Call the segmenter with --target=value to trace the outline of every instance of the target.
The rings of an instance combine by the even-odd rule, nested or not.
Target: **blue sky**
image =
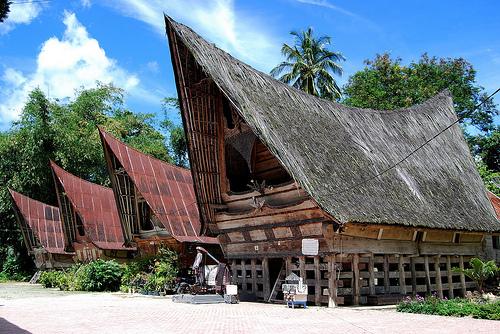
[[[345,74],[337,80],[342,86],[353,73],[364,67],[363,61],[386,51],[408,63],[425,52],[437,57],[464,57],[473,64],[477,71],[477,81],[490,93],[500,86],[500,1],[369,1],[297,0],[238,1],[224,0],[67,0],[39,1],[13,0],[12,12],[8,20],[0,25],[0,129],[6,129],[18,116],[28,92],[38,86],[53,98],[72,98],[74,90],[82,86],[93,87],[96,81],[111,82],[127,91],[127,106],[134,111],[161,114],[160,100],[176,94],[167,41],[164,32],[163,12],[188,25],[210,41],[258,69],[267,72],[281,60],[280,49],[283,42],[291,43],[290,31],[313,27],[316,33],[332,36],[334,49],[342,52],[347,59],[343,65]]]

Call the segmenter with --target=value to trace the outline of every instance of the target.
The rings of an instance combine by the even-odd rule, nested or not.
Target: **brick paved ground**
[[[288,309],[283,306],[252,303],[241,303],[237,305],[199,305],[175,304],[169,298],[132,296],[122,294],[94,293],[69,294],[23,285],[10,285],[0,284],[0,333],[116,333],[120,334],[131,333],[275,333],[417,333],[500,333],[500,322],[460,318],[419,315],[398,313],[392,309],[383,310],[344,308],[330,309],[324,308]]]

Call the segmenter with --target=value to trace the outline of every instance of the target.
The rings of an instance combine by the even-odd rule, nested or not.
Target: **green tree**
[[[383,110],[389,110],[408,107],[424,101],[445,89],[449,89],[453,97],[456,113],[462,118],[462,123],[477,127],[481,131],[490,132],[494,128],[493,118],[498,112],[493,101],[487,101],[479,108],[475,110],[474,107],[484,101],[487,96],[483,88],[476,83],[476,72],[471,64],[462,58],[443,58],[429,57],[426,53],[417,61],[404,66],[399,58],[394,59],[387,54],[377,55],[374,60],[365,60],[366,67],[350,77],[344,89],[344,103],[350,106]]]
[[[477,258],[472,258],[469,263],[471,267],[467,269],[453,268],[453,271],[462,273],[476,282],[478,286],[478,290],[481,292],[483,289],[484,282],[489,278],[492,277],[498,273],[499,269],[496,265],[495,261],[492,260],[485,262]]]
[[[12,3],[11,1],[7,0],[0,0],[0,23],[4,22],[6,18],[7,18],[10,11],[10,6]]]
[[[342,75],[343,71],[339,62],[345,60],[344,56],[339,52],[331,51],[326,48],[331,42],[330,36],[322,36],[316,39],[310,26],[307,30],[300,32],[292,31],[290,34],[294,36],[294,45],[283,44],[281,52],[285,60],[272,69],[270,73],[281,81],[310,94],[331,100],[338,99],[341,95],[341,91],[334,78],[334,75]]]
[[[165,116],[161,124],[162,128],[168,132],[168,143],[167,145],[173,158],[175,164],[178,166],[188,168],[189,164],[187,142],[182,124],[176,124],[173,119],[176,116],[180,118],[180,108],[178,98],[168,97],[163,100],[163,109]]]
[[[58,101],[49,101],[40,90],[35,89],[29,96],[20,118],[8,131],[0,132],[0,208],[0,271],[11,268],[27,271],[31,270],[32,262],[26,255],[21,235],[13,215],[8,187],[46,203],[56,205],[53,182],[48,159],[54,159],[61,167],[82,178],[104,185],[110,185],[97,126],[101,126],[126,143],[146,153],[167,161],[171,160],[165,145],[165,138],[156,128],[154,115],[134,113],[124,108],[123,99],[123,91],[111,85],[98,84],[94,89],[80,89],[69,103],[62,103]],[[13,265],[13,257],[20,263],[17,267]],[[4,268],[8,256],[8,268]]]

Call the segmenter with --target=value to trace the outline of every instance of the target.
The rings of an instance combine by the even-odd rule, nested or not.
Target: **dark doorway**
[[[279,276],[280,272],[283,267],[284,270],[284,262],[282,258],[269,258],[268,262],[269,266],[269,278],[271,291],[271,295],[273,295],[273,287],[274,289],[276,283],[280,285],[284,282],[276,282]],[[280,289],[279,290],[279,291],[275,297],[273,299],[279,300],[283,300],[283,294]],[[276,288],[282,288],[281,287],[281,286],[277,286]]]

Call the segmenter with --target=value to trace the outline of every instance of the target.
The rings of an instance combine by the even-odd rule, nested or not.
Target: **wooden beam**
[[[386,253],[386,255],[384,255],[383,270],[384,268],[384,293],[386,294],[390,294],[389,274],[389,257]]]
[[[292,272],[292,263],[291,258],[289,255],[285,260],[285,277],[291,274]]]
[[[464,262],[462,254],[459,258],[459,268],[461,269],[460,276],[461,289],[462,293],[462,297],[465,297],[466,291],[466,286],[465,275],[463,274],[464,266]]]
[[[415,296],[417,293],[416,274],[415,263],[415,259],[414,257],[410,257],[411,276],[412,288],[412,294]]]
[[[321,280],[320,261],[320,257],[315,255],[314,259],[314,263],[315,281],[315,305],[320,307],[321,303],[321,297],[322,293],[321,288]]]
[[[360,293],[360,283],[359,262],[359,254],[353,254],[352,262],[353,276],[353,284],[354,282],[353,289],[353,298],[354,296],[353,303],[355,305],[359,305]]]
[[[252,291],[255,295],[257,292],[257,278],[256,263],[256,259],[251,259],[251,267],[252,285]]]
[[[264,257],[262,260],[262,264],[263,292],[263,296],[265,301],[269,300],[270,294],[270,286],[269,265],[269,261],[268,257]]]
[[[328,265],[329,279],[328,284],[329,282],[328,289],[329,294],[328,303],[328,308],[332,308],[336,306],[337,291],[336,276],[336,272],[335,255],[332,255],[328,257]]]
[[[405,279],[404,262],[404,258],[401,254],[399,257],[398,267],[399,275],[399,279],[400,293],[406,295],[406,283]]]
[[[452,280],[452,274],[451,259],[449,255],[446,258],[447,273],[448,287],[448,298],[453,299],[454,297],[453,285]]]
[[[436,284],[438,296],[441,300],[443,298],[443,294],[442,283],[440,265],[440,255],[438,255],[434,257],[434,267],[436,275]]]
[[[426,281],[427,293],[431,294],[431,286],[430,275],[429,264],[429,260],[427,255],[425,255],[424,258],[424,265],[425,275]]]
[[[306,280],[305,261],[305,257],[303,256],[299,256],[299,269],[300,271],[299,275],[302,279],[303,277],[304,283]]]
[[[369,293],[370,295],[374,295],[376,294],[375,287],[375,281],[374,262],[374,256],[372,253],[371,256],[369,258],[368,268],[369,272]]]
[[[377,240],[381,240],[382,238],[383,233],[384,229],[380,228],[382,229],[379,229],[377,237]]]

